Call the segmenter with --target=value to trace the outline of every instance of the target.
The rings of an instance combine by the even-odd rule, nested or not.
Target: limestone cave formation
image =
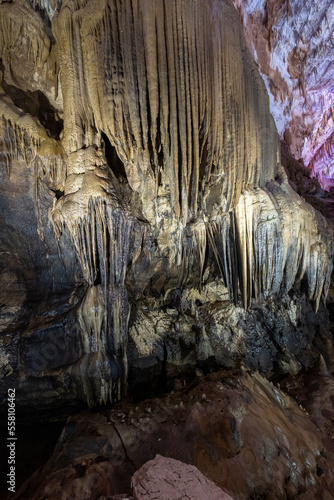
[[[334,199],[334,100],[333,0],[311,4],[296,0],[0,0],[0,385],[3,439],[8,441],[9,395],[15,390],[16,455],[15,460],[15,493],[9,489],[7,444],[2,443],[1,497],[28,500],[169,500],[334,499],[334,288],[332,283]]]

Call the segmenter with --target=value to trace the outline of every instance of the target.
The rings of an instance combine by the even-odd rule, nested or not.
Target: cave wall
[[[153,379],[163,384],[166,377],[199,363],[234,367],[242,361],[268,374],[276,369],[294,373],[314,359],[313,339],[327,321],[324,303],[332,267],[332,232],[327,222],[291,189],[280,162],[279,140],[264,84],[248,49],[238,15],[231,1],[173,1],[172,9],[165,1],[97,0],[90,2],[69,0],[60,5],[20,1],[0,4],[1,39],[0,148],[1,188],[1,386],[4,399],[8,386],[16,385],[23,410],[67,407],[82,401],[92,406],[121,398],[130,382],[130,389]]]
[[[328,190],[333,184],[334,171],[333,154],[334,141],[333,102],[334,58],[333,36],[334,6],[332,0],[326,0],[319,2],[306,2],[299,0],[261,0],[249,2],[242,0],[233,0],[244,28],[247,44],[256,62],[265,82],[270,98],[270,108],[281,138],[287,142],[293,155],[298,159],[302,158],[306,166],[310,167],[313,176],[318,178],[323,188]]]

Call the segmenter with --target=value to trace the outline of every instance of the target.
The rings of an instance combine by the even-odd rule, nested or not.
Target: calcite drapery
[[[179,242],[169,263],[189,272],[189,261],[203,269],[206,244],[205,225],[195,220],[212,215],[214,203],[225,213],[235,206],[246,187],[261,186],[274,177],[279,153],[272,120],[268,111],[264,112],[266,98],[263,86],[249,58],[232,5],[219,2],[202,3],[176,2],[172,6],[162,2],[115,2],[79,3],[67,2],[55,17],[53,23],[55,38],[59,48],[61,77],[64,103],[64,147],[69,156],[64,197],[57,202],[54,214],[56,225],[60,219],[70,228],[83,270],[91,268],[89,283],[94,287],[94,276],[99,273],[105,292],[104,302],[100,306],[104,313],[110,309],[107,289],[116,287],[111,282],[119,273],[118,265],[126,266],[127,256],[118,256],[128,245],[129,232],[125,229],[120,241],[107,226],[111,223],[120,233],[119,222],[115,220],[115,197],[109,192],[112,179],[106,180],[106,164],[99,169],[92,147],[96,148],[98,157],[104,135],[105,149],[114,147],[124,166],[125,180],[139,196],[143,216],[157,233],[160,247],[167,246],[160,239],[167,232],[171,241],[176,230],[182,248]],[[104,328],[108,331],[108,316],[125,316],[123,299],[122,308],[106,315],[103,329],[101,321],[93,325],[99,329],[92,336],[100,337]],[[123,325],[122,334],[111,327],[114,346],[124,351],[127,325]],[[103,216],[90,214],[90,198],[98,198],[105,207]],[[168,202],[163,217],[159,208],[161,197]],[[108,342],[104,339],[99,345],[100,354]],[[191,232],[184,245],[183,231]],[[158,222],[163,218],[171,221],[167,230],[165,221]],[[95,232],[100,240],[100,249],[95,242]],[[121,273],[120,288],[124,282],[125,272]],[[107,240],[116,251],[109,252]],[[245,290],[245,303],[249,304],[249,296]],[[212,201],[212,185],[217,193]],[[105,268],[110,268],[110,278],[106,276]],[[95,231],[95,218],[99,223]],[[82,234],[83,225],[87,234]]]
[[[326,296],[331,268],[332,244],[328,224],[291,190],[280,166],[279,143],[263,83],[248,50],[237,15],[230,0],[156,0],[94,0],[90,2],[69,0],[43,13],[44,24],[28,3],[0,4],[1,23],[10,17],[20,33],[27,38],[27,79],[17,78],[20,63],[16,55],[21,40],[4,31],[1,40],[3,88],[0,98],[4,190],[14,181],[9,178],[13,165],[17,170],[36,165],[40,188],[34,199],[40,237],[48,250],[36,264],[36,273],[54,272],[45,260],[52,258],[54,269],[61,270],[61,278],[47,295],[51,302],[64,288],[73,290],[60,309],[48,314],[49,302],[40,320],[33,322],[34,311],[27,312],[29,325],[19,329],[18,352],[8,340],[3,349],[9,373],[12,359],[16,356],[14,377],[29,369],[35,341],[55,329],[57,337],[65,337],[69,347],[65,354],[58,345],[51,363],[29,378],[22,377],[21,388],[44,386],[47,401],[55,379],[60,402],[69,393],[93,405],[118,398],[126,386],[128,366],[146,357],[165,364],[170,360],[182,364],[181,348],[177,353],[170,347],[171,323],[175,332],[201,361],[213,356],[221,363],[227,351],[232,364],[243,357],[266,370],[272,369],[275,354],[291,343],[282,338],[283,327],[264,341],[271,346],[265,363],[258,357],[256,327],[249,326],[239,330],[237,317],[246,325],[253,312],[244,311],[259,304],[290,303],[299,311],[290,320],[296,330],[304,313],[293,304],[300,299],[288,296],[295,284],[302,284],[300,294],[309,298],[318,310],[321,297]],[[226,319],[232,310],[233,321],[226,322],[233,338],[228,349],[222,339]],[[39,120],[29,115],[27,97],[35,102]],[[50,116],[65,126],[58,137],[50,123]],[[153,330],[157,308],[158,323],[164,323],[163,330],[144,333],[147,325]],[[41,93],[49,99],[48,118],[43,117]],[[22,4],[29,14],[22,21]],[[295,345],[293,355],[306,346]],[[41,347],[45,360],[52,355]],[[27,98],[22,105],[20,89]],[[37,72],[31,71],[32,59]],[[5,223],[11,220],[5,211]]]
[[[67,152],[76,151],[93,144],[100,146],[101,131],[106,135],[124,164],[126,177],[132,189],[140,193],[145,217],[152,223],[157,217],[156,198],[164,192],[168,197],[173,214],[185,224],[206,206],[198,196],[206,196],[209,185],[219,186],[221,204],[225,202],[223,210],[227,211],[236,204],[241,192],[255,185],[263,186],[267,181],[274,178],[278,155],[278,146],[273,122],[268,110],[263,84],[248,54],[233,7],[227,2],[164,2],[100,1],[94,2],[66,2],[52,22],[60,56],[61,77],[64,99],[64,145]]]

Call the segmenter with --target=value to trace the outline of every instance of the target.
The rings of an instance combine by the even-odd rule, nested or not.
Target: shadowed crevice
[[[108,165],[113,173],[120,182],[127,182],[127,177],[123,163],[119,157],[117,153],[116,148],[112,146],[107,136],[103,132],[101,133],[105,148],[105,155]]]

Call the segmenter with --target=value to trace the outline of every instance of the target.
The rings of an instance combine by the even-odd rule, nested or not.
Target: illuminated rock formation
[[[22,406],[29,405],[30,395],[39,389],[39,408],[82,400],[92,406],[119,399],[129,384],[144,382],[156,375],[162,378],[187,365],[211,361],[231,367],[244,360],[252,367],[269,373],[277,363],[292,373],[312,359],[312,340],[325,315],[323,307],[332,267],[332,234],[327,222],[291,189],[280,163],[279,143],[264,84],[248,50],[238,16],[230,0],[173,1],[95,0],[91,2],[68,0],[58,6],[14,2],[0,4],[1,27],[11,23],[12,28],[1,32],[3,83],[0,97],[1,131],[2,218],[4,266],[22,286],[18,293],[15,286],[5,299],[3,320],[9,334],[2,339],[3,387],[20,379]],[[31,217],[29,232],[20,220],[15,207],[20,204]],[[27,233],[33,242],[11,254],[14,241],[25,240]],[[26,193],[17,180],[21,176],[27,180]]]
[[[248,3],[243,0],[233,0],[244,26],[248,46],[264,78],[270,98],[270,107],[280,136],[286,140],[296,158],[303,158],[305,164],[311,168],[313,176],[318,177],[322,186],[328,190],[333,184],[334,172],[333,137],[334,130],[333,113],[334,50],[333,43],[334,6],[331,0],[310,3],[297,0],[278,1],[274,0],[256,0]]]

